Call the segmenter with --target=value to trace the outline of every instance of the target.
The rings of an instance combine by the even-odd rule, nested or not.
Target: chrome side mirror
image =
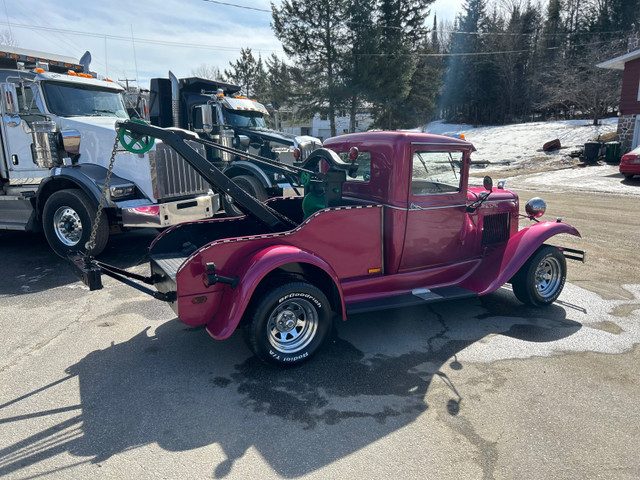
[[[199,105],[195,108],[200,110],[201,119],[202,123],[202,128],[195,131],[207,133],[212,133],[215,125],[213,114],[213,109],[211,103]]]
[[[2,95],[2,106],[5,114],[14,115],[18,115],[20,111],[18,100],[17,89],[15,83],[6,82],[1,85]]]

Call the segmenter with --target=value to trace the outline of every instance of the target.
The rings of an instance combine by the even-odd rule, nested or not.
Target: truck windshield
[[[225,110],[225,119],[227,124],[232,126],[253,128],[260,129],[266,129],[267,127],[262,113],[258,112],[250,111]]]
[[[121,118],[129,118],[119,91],[87,85],[70,85],[69,83],[43,82],[43,89],[46,103],[50,112],[62,117],[77,116],[109,116]]]

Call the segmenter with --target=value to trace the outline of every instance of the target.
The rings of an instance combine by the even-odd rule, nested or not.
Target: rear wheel
[[[324,293],[316,287],[306,282],[291,282],[264,293],[255,304],[249,315],[248,338],[249,344],[256,356],[265,362],[280,366],[289,366],[301,363],[310,358],[323,344],[330,330],[331,322],[331,307]]]
[[[260,182],[259,180],[254,177],[247,175],[241,175],[232,178],[233,182],[237,184],[244,191],[261,202],[264,202],[268,197],[267,191]],[[223,196],[223,206],[226,216],[231,217],[244,215],[244,212],[234,203],[234,199],[227,195]]]
[[[83,191],[72,189],[66,189],[55,192],[47,199],[43,211],[43,229],[48,242],[55,253],[64,258],[71,251],[85,250],[85,244],[89,240],[94,221],[96,217],[96,208]],[[103,251],[107,243],[109,235],[109,226],[106,216],[103,212],[98,226],[93,255],[97,255]]]
[[[625,179],[629,179],[633,178],[634,174],[624,173],[626,174],[623,174],[625,178]]]
[[[548,245],[543,245],[532,255],[513,278],[512,283],[514,294],[523,303],[536,306],[544,306],[552,303],[558,298],[562,291],[566,280],[566,260],[561,251],[556,247]]]

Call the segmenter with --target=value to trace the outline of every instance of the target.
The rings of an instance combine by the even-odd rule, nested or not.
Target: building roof
[[[640,49],[639,49],[623,55],[601,63],[595,66],[602,68],[620,70],[624,70],[624,65],[628,62],[640,58]]]

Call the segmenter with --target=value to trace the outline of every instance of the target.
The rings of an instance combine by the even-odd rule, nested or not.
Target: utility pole
[[[138,80],[134,79],[130,79],[126,78],[124,79],[120,79],[117,81],[121,82],[125,82],[126,90],[128,93],[129,89],[129,82],[135,82]]]

